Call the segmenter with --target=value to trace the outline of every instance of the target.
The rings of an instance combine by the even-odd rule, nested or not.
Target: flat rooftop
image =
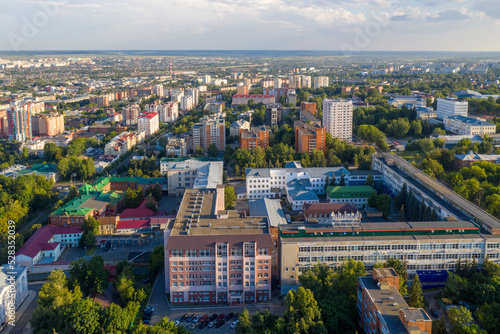
[[[243,217],[237,211],[227,210],[216,212],[216,200],[217,196],[215,190],[206,190],[188,189],[185,193],[171,232],[171,236],[206,236],[211,235],[258,234],[269,234],[269,230],[267,217]]]

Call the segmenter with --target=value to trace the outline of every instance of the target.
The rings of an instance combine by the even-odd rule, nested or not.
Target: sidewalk
[[[36,291],[28,290],[28,295],[16,312],[16,323],[24,313],[28,307],[33,301],[36,297],[37,295]],[[4,331],[2,331],[2,334],[7,334],[11,332],[15,327],[16,326],[11,326],[7,324],[7,325]],[[28,326],[26,327],[29,327],[29,323]]]

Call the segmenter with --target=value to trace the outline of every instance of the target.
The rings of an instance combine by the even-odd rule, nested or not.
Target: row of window
[[[449,253],[447,254],[412,254],[396,255],[392,254],[378,255],[360,255],[316,256],[298,256],[298,262],[301,263],[331,262],[342,262],[351,259],[358,261],[371,262],[382,261],[386,261],[391,258],[402,260],[445,260],[468,259],[484,259],[484,253]]]
[[[399,250],[434,250],[457,249],[484,249],[485,244],[481,242],[476,243],[455,243],[411,244],[383,244],[375,245],[377,244],[359,245],[343,245],[321,246],[299,246],[298,249],[299,253],[319,252],[324,253],[333,252],[366,251]],[[500,243],[492,243],[488,245],[488,249],[500,248]]]

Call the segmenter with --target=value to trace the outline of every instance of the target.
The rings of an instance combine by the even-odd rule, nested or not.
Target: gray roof
[[[272,226],[278,227],[281,223],[281,225],[287,224],[284,212],[281,205],[279,200],[276,200],[265,198],[249,202],[249,211],[251,216],[260,217],[267,217],[270,224]]]
[[[299,161],[290,161],[285,164],[285,168],[302,168],[301,162]]]
[[[306,188],[311,187],[311,183],[309,179],[295,179],[293,180],[292,180],[287,183],[287,187],[290,188],[301,189],[305,190]]]
[[[446,117],[446,118],[459,121],[463,123],[475,126],[495,126],[495,124],[480,120],[479,119],[462,116],[449,116],[451,117]]]
[[[343,167],[318,167],[316,168],[276,168],[271,170],[276,171],[285,171],[288,173],[309,173],[310,177],[315,178],[323,178],[327,176],[332,179],[333,175],[339,178],[342,174],[346,175],[350,175],[349,171]],[[262,168],[258,169],[246,169],[246,177],[271,177],[271,172],[270,174],[271,169],[267,168]]]
[[[223,171],[223,162],[209,162],[204,164],[202,167],[198,169],[196,177],[193,185],[193,189],[214,189],[223,182],[222,169]]]
[[[316,193],[312,191],[304,190],[298,189],[300,190],[292,190],[288,192],[293,201],[311,201],[315,200],[319,201],[319,199]]]

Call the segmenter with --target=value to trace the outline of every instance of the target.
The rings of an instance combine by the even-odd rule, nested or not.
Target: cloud
[[[435,16],[426,18],[429,21],[460,21],[465,20],[469,18],[469,16],[462,13],[456,10],[446,10],[448,11],[437,12]]]
[[[498,1],[499,0],[482,0],[478,1],[475,1],[472,7],[475,10],[481,11],[482,12],[488,16],[495,19],[500,19],[500,5]]]

